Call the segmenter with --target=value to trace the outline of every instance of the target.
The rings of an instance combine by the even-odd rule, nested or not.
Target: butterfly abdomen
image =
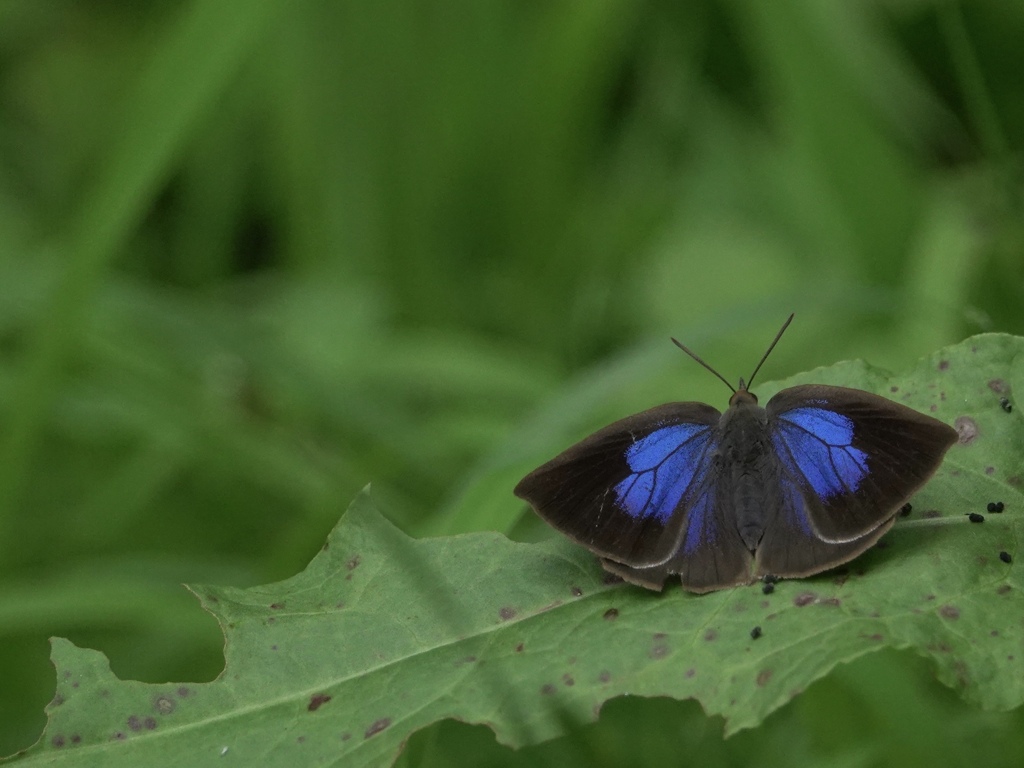
[[[720,425],[719,461],[721,475],[730,480],[719,487],[728,489],[728,496],[719,501],[722,505],[731,509],[730,519],[735,520],[736,532],[748,550],[754,552],[761,540],[769,514],[768,506],[774,505],[777,495],[771,492],[777,485],[778,467],[770,445],[766,411],[753,403],[735,403],[723,416]]]

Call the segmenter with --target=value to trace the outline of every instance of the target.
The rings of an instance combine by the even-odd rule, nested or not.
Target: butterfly
[[[904,503],[932,476],[959,435],[952,427],[903,405],[866,391],[827,385],[800,385],[777,392],[763,408],[742,378],[737,389],[688,348],[672,338],[673,342],[733,390],[726,413],[699,402],[668,403],[626,418],[601,429],[526,475],[513,491],[551,525],[599,556],[605,569],[631,583],[660,591],[669,575],[678,574],[684,589],[699,593],[750,583],[762,578],[802,578],[849,561],[873,545],[890,528]],[[751,382],[793,319],[790,314],[750,377]]]

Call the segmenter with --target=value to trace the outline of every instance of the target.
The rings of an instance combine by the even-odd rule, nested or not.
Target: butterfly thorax
[[[773,481],[778,471],[771,445],[766,410],[757,405],[751,394],[750,399],[738,397],[745,390],[740,390],[732,399],[732,405],[723,415],[719,424],[719,442],[715,460],[722,477],[727,477],[730,481],[719,486],[729,489],[728,498],[721,498],[718,502],[732,509],[731,519],[735,521],[738,534],[751,552],[755,550],[763,534],[767,516],[766,505],[773,503],[774,498],[766,494],[767,489],[774,487]]]

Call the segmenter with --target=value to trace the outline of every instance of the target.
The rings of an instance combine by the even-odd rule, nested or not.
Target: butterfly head
[[[730,398],[729,403],[730,407],[740,405],[758,405],[758,397],[748,390],[747,385],[741,377],[738,387]]]

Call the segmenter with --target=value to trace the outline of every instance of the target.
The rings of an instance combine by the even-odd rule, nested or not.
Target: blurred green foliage
[[[414,534],[485,528],[540,535],[509,490],[519,474],[600,423],[669,399],[724,400],[722,386],[670,347],[668,335],[680,336],[731,379],[745,375],[786,313],[798,319],[762,375],[767,379],[853,356],[898,369],[945,343],[984,329],[1024,333],[1024,236],[1020,137],[1024,135],[1024,6],[992,0],[778,0],[515,2],[378,0],[374,2],[7,0],[0,5],[0,581],[0,755],[35,741],[54,685],[44,638],[58,634],[106,652],[120,676],[156,681],[212,679],[222,667],[220,634],[177,583],[201,581],[247,585],[301,570],[355,492],[367,482],[390,517]],[[532,761],[585,765],[626,755],[649,764],[830,761],[834,765],[933,765],[945,755],[918,737],[920,749],[892,752],[901,721],[935,738],[983,744],[989,766],[1021,754],[1021,716],[975,713],[937,688],[921,665],[893,654],[840,669],[756,731],[722,743],[719,726],[688,703],[615,701],[596,726],[571,726],[572,737],[529,750]],[[475,764],[518,760],[478,729],[446,724],[415,738],[410,755]]]

